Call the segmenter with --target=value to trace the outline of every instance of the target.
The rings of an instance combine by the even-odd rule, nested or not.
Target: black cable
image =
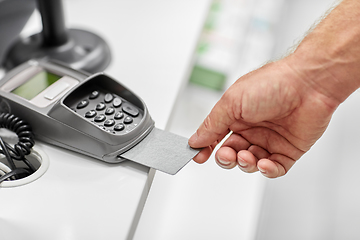
[[[15,169],[4,175],[0,177],[0,183],[14,176],[18,178],[20,178],[24,176],[27,176],[31,174],[27,169],[22,168],[18,168],[16,169]]]
[[[4,154],[9,164],[11,169],[13,170],[16,169],[16,166],[8,150],[8,149],[3,140],[1,136],[0,138],[0,142],[1,150],[0,152]]]
[[[5,128],[9,130],[14,132],[18,137],[19,141],[13,147],[6,143],[0,136],[0,153],[4,154],[9,164],[12,171],[6,174],[0,178],[0,182],[5,180],[10,177],[3,178],[12,172],[11,176],[16,176],[17,178],[21,175],[28,175],[36,171],[36,168],[24,157],[31,153],[31,148],[35,145],[34,137],[29,124],[15,115],[8,113],[0,113],[0,128]],[[28,168],[28,169],[16,167],[14,160],[24,162]]]
[[[7,148],[12,154],[10,154],[13,159],[14,160],[21,161],[25,163],[32,172],[35,172],[36,170],[36,168],[32,165],[28,159],[26,159],[24,155],[21,156],[17,155],[17,153],[14,148],[7,143],[5,141],[5,144]]]

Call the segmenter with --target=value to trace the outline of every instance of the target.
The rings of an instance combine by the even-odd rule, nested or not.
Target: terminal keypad
[[[80,115],[84,117],[89,121],[96,125],[103,130],[113,134],[124,134],[130,131],[135,128],[139,124],[141,120],[143,115],[143,111],[129,102],[122,98],[112,93],[99,90],[95,90],[91,92],[76,104],[74,110]]]

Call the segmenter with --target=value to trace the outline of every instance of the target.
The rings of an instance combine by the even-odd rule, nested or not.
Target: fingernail
[[[242,159],[240,157],[238,160],[238,163],[241,167],[246,168],[248,165],[249,164]]]
[[[190,143],[188,144],[192,144],[195,143],[198,137],[197,133],[196,132],[190,137],[188,142]]]
[[[259,171],[263,174],[266,174],[266,171],[260,167],[258,166]]]
[[[218,163],[219,163],[224,166],[227,166],[231,164],[231,162],[224,160],[220,158],[217,158]]]

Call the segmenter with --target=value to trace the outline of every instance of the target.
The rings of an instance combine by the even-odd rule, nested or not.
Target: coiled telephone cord
[[[5,141],[0,137],[0,154],[3,154],[7,160],[10,171],[7,172],[1,171],[5,173],[0,176],[0,182],[19,179],[30,175],[36,171],[36,169],[25,156],[31,153],[31,150],[35,143],[33,134],[30,126],[28,123],[12,114],[8,113],[0,113],[0,128],[5,128],[15,133],[18,138],[18,142],[13,147]],[[26,167],[18,167],[16,163],[21,161],[25,163]]]

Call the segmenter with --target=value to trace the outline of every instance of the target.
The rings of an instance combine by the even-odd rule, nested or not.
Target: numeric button
[[[105,112],[106,115],[110,115],[114,113],[115,111],[115,109],[111,107],[110,107],[106,109]]]
[[[125,125],[121,123],[119,123],[115,125],[114,128],[115,131],[121,131],[125,129]]]
[[[124,117],[124,113],[120,111],[121,112],[117,112],[114,116],[114,118],[118,120],[118,119],[122,119]]]
[[[109,119],[104,122],[104,126],[109,127],[114,125],[115,124],[115,120],[113,119]]]
[[[99,114],[101,115],[97,115],[94,119],[95,122],[101,122],[105,121],[106,117],[104,114]]]
[[[77,109],[85,108],[89,103],[89,101],[87,100],[83,100],[79,102],[77,106]]]
[[[108,93],[107,93],[104,98],[105,103],[110,103],[113,99],[114,98],[112,94]]]
[[[95,110],[91,110],[85,113],[85,115],[86,118],[91,118],[95,116],[96,116],[97,112]]]
[[[96,109],[97,111],[101,111],[101,110],[105,109],[106,105],[103,103],[101,102],[96,105]]]
[[[134,121],[133,120],[131,117],[127,116],[126,118],[125,116],[124,123],[126,124],[130,124]]]

